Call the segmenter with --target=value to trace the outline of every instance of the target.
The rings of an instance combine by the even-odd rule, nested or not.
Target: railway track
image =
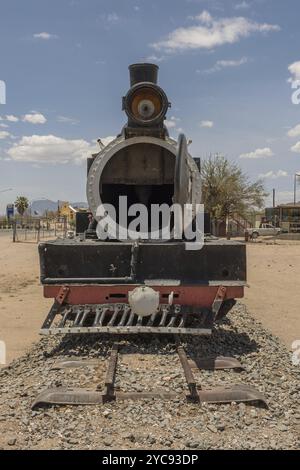
[[[121,343],[114,342],[108,355],[104,382],[99,382],[94,389],[59,387],[46,389],[37,396],[32,405],[32,409],[47,405],[99,405],[116,401],[148,399],[161,400],[171,400],[183,397],[174,391],[153,390],[133,391],[124,392],[115,388],[118,360],[123,355]],[[197,403],[218,403],[247,402],[267,406],[264,396],[252,386],[240,384],[227,387],[217,387],[209,389],[197,384],[195,373],[201,374],[201,370],[211,370],[217,372],[218,370],[231,369],[238,371],[243,370],[241,363],[234,358],[221,356],[213,357],[197,357],[192,359],[187,355],[184,345],[180,342],[180,335],[173,335],[172,339],[185,380],[186,388],[185,398],[188,402]],[[51,370],[59,370],[89,367],[93,367],[96,375],[101,361],[97,359],[81,359],[75,358],[67,358],[58,361],[52,366]]]
[[[235,383],[246,384],[261,391],[268,402],[268,407],[247,405],[243,403],[222,404],[198,403],[185,399],[190,394],[181,364],[174,338],[161,335],[130,335],[114,337],[110,335],[83,335],[45,336],[29,350],[27,355],[16,360],[7,368],[1,370],[0,414],[5,420],[0,421],[0,446],[11,450],[8,440],[17,438],[15,449],[148,449],[154,451],[160,449],[299,449],[299,367],[291,365],[291,354],[278,339],[253,318],[242,304],[238,304],[227,319],[215,326],[212,337],[180,337],[194,376],[198,389],[206,390],[221,386],[228,387]],[[39,405],[33,412],[30,407],[42,391],[51,388],[58,389],[65,388],[90,389],[102,395],[106,393],[105,381],[113,345],[118,342],[118,354],[113,389],[117,399],[89,406]],[[120,399],[120,392],[172,392],[177,399]],[[222,370],[220,356],[228,356],[232,354],[244,368]],[[204,365],[198,362],[205,356]],[[63,364],[69,362],[68,367],[61,368]]]

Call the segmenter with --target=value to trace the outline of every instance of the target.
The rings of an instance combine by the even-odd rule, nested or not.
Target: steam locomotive
[[[140,62],[129,66],[131,87],[122,101],[122,107],[127,116],[127,122],[118,136],[105,147],[99,139],[100,151],[87,159],[87,197],[90,213],[82,221],[82,215],[78,214],[77,235],[73,240],[61,239],[40,243],[39,248],[41,275],[45,298],[54,298],[53,305],[41,329],[41,334],[90,333],[114,333],[121,334],[144,333],[174,333],[200,335],[210,334],[215,321],[226,315],[235,303],[235,299],[243,297],[246,280],[246,253],[244,244],[225,240],[218,240],[206,233],[202,249],[187,249],[187,241],[183,232],[176,238],[171,235],[169,239],[148,239],[143,236],[134,239],[109,234],[104,240],[102,222],[107,212],[99,213],[99,207],[111,207],[115,209],[115,225],[127,230],[132,218],[123,223],[119,202],[121,197],[125,198],[129,206],[141,204],[149,210],[155,205],[163,205],[170,208],[174,204],[191,207],[193,223],[196,216],[195,207],[201,203],[201,184],[200,161],[190,155],[185,135],[179,135],[178,142],[170,137],[164,122],[170,105],[166,94],[157,83],[158,65]],[[162,232],[164,227],[160,224],[157,231]]]

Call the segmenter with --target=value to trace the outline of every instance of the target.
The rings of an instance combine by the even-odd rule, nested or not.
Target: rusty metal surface
[[[45,405],[94,405],[103,404],[113,399],[117,401],[148,399],[161,400],[169,400],[181,398],[185,398],[189,401],[195,401],[193,395],[180,395],[175,392],[165,392],[161,391],[147,392],[117,392],[112,396],[93,390],[76,388],[72,389],[60,387],[46,390],[40,393],[32,405],[32,409]],[[208,403],[223,404],[235,402],[258,403],[267,406],[266,398],[261,393],[251,386],[239,384],[226,388],[217,388],[210,390],[197,389],[197,395],[200,403]]]
[[[225,286],[221,285],[222,286],[219,286],[213,303],[212,306],[212,312],[214,316],[214,319],[216,319],[223,303],[226,297],[226,290],[227,290]]]
[[[190,398],[195,401],[199,401],[199,397],[198,394],[196,381],[195,379],[183,346],[177,341],[177,351],[184,373],[185,377],[190,393]]]
[[[236,358],[231,357],[216,356],[218,357],[207,357],[197,358],[193,360],[189,360],[190,367],[200,370],[218,370],[231,369],[242,370],[244,369],[240,362]]]
[[[153,392],[116,392],[113,397],[94,390],[81,389],[73,388],[75,389],[61,387],[46,390],[40,393],[33,403],[32,405],[32,409],[45,405],[94,405],[103,404],[113,399],[122,401],[126,400],[154,399],[169,400],[178,398],[178,393],[174,392],[165,392],[161,391]]]
[[[217,387],[207,391],[197,384],[193,374],[192,367],[200,365],[202,366],[214,364],[214,369],[229,368],[241,368],[240,363],[235,359],[226,357],[206,358],[200,358],[194,362],[189,359],[183,346],[180,342],[178,336],[174,337],[179,359],[183,370],[188,388],[190,393],[187,395],[178,394],[177,392],[165,392],[162,390],[153,391],[131,392],[114,391],[114,386],[117,368],[119,345],[114,343],[110,352],[104,385],[104,393],[101,384],[98,384],[97,389],[93,390],[76,388],[67,388],[61,387],[48,389],[41,392],[32,404],[32,408],[45,405],[95,405],[117,400],[162,399],[172,400],[185,397],[187,401],[192,401],[200,404],[204,402],[213,403],[250,402],[264,404],[262,405],[267,406],[266,400],[262,393],[253,387],[248,385],[240,384],[227,387]],[[97,366],[100,363],[95,360],[74,360],[71,358],[56,364],[56,368],[79,367],[89,365]]]
[[[115,343],[112,348],[110,354],[110,358],[109,358],[105,381],[106,393],[107,396],[114,398],[113,393],[114,395],[114,385],[116,372],[118,357],[118,344]],[[100,383],[97,387],[98,390],[101,386]]]
[[[62,286],[59,291],[55,299],[58,304],[62,305],[66,300],[68,296],[70,289],[68,286]]]
[[[99,392],[92,390],[88,390],[77,388],[72,389],[60,387],[57,388],[49,389],[42,391],[35,400],[32,405],[32,409],[33,409],[42,405],[60,404],[61,405],[78,405],[99,404],[103,404],[103,395]]]
[[[217,403],[247,402],[258,402],[263,404],[267,407],[267,402],[263,394],[253,387],[248,385],[239,384],[226,388],[221,387],[219,388],[215,388],[211,390],[203,390],[199,391],[200,402]]]
[[[69,285],[68,304],[72,305],[95,304],[106,304],[108,297],[110,303],[128,302],[128,292],[133,290],[138,284],[132,285]],[[190,285],[177,285],[171,282],[168,286],[165,280],[165,286],[156,282],[146,282],[147,285],[160,293],[160,303],[163,304],[165,299],[173,292],[176,304],[183,305],[189,305],[197,307],[211,307],[216,296],[218,289],[218,285],[212,285],[202,286],[198,285],[194,286]],[[243,298],[244,286],[238,285],[226,286],[226,299]],[[60,290],[60,285],[44,285],[44,296],[47,298],[55,298]]]
[[[72,358],[68,358],[54,363],[50,370],[59,370],[71,368],[90,367],[96,367],[103,363],[98,360],[99,359],[84,359]]]

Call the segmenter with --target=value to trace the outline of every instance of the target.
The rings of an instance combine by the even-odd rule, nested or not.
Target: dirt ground
[[[38,331],[46,314],[50,307],[52,302],[43,298],[42,288],[39,284],[39,262],[38,257],[37,244],[29,242],[25,243],[12,243],[11,238],[6,235],[0,235],[0,339],[6,343],[6,361],[8,365],[13,359],[22,355],[32,344],[39,339]]]
[[[251,243],[247,245],[248,263],[248,280],[250,287],[246,289],[245,302],[251,313],[286,344],[289,349],[293,340],[300,339],[300,242],[294,242],[276,241],[276,245],[269,242],[262,242]],[[9,236],[0,234],[0,340],[5,341],[7,350],[6,360],[7,364],[24,353],[39,337],[38,331],[51,305],[52,301],[43,298],[42,288],[39,284],[39,267],[37,247],[37,243],[12,243]]]
[[[250,287],[245,290],[245,297],[244,302],[253,316],[257,319],[262,322],[264,326],[277,336],[290,348],[293,341],[300,339],[300,245],[300,241],[286,241],[276,240],[276,242],[269,241],[249,243],[247,247],[248,269],[248,282]]]

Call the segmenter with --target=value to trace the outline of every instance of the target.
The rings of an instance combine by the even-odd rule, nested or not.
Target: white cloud
[[[218,60],[213,67],[204,71],[206,73],[213,73],[221,70],[225,68],[232,67],[237,67],[247,63],[248,61],[247,57],[242,57],[241,59],[237,60]],[[200,69],[196,71],[199,73],[201,73]]]
[[[214,126],[214,122],[209,120],[202,120],[200,123],[200,127],[205,128],[212,128]]]
[[[291,151],[295,153],[300,153],[300,141],[298,141],[295,145],[291,147]]]
[[[40,33],[36,33],[32,36],[36,39],[47,40],[53,39],[57,39],[58,37],[57,35],[51,34],[47,32],[42,32]]]
[[[57,118],[57,122],[70,124],[75,125],[75,124],[79,124],[80,121],[76,119],[64,116],[58,116]]]
[[[290,137],[296,137],[300,136],[300,124],[297,125],[293,128],[288,131],[287,135]]]
[[[211,14],[207,11],[205,9],[202,13],[194,17],[193,19],[195,19],[204,24],[208,24],[206,25],[212,24],[213,20],[213,18]]]
[[[120,18],[119,17],[114,11],[113,13],[109,13],[106,18],[109,23],[115,23],[119,22]]]
[[[98,17],[96,21],[102,25],[100,26],[107,30],[109,30],[114,27],[120,24],[122,20],[122,19],[117,13],[113,12],[109,13],[106,13],[102,14]]]
[[[43,136],[35,135],[22,137],[20,141],[14,144],[7,152],[7,153],[12,160],[26,162],[64,164],[71,162],[79,164],[87,158],[94,150],[94,146],[90,143],[82,139],[78,139],[74,140],[57,137],[53,135],[47,135]]]
[[[150,56],[146,57],[145,61],[148,62],[161,62],[165,60],[165,56],[161,55],[162,56],[154,55],[148,55]]]
[[[12,115],[6,115],[5,117],[0,120],[5,120],[9,122],[18,122],[19,120],[20,119],[16,116]]]
[[[245,0],[243,1],[240,3],[236,4],[234,8],[237,10],[245,9],[243,10],[250,8],[250,4],[248,3]]]
[[[9,137],[10,137],[10,133],[6,131],[0,131],[0,140],[3,140]]]
[[[292,81],[296,80],[300,80],[300,61],[297,61],[289,65],[288,69],[292,76],[291,79]]]
[[[33,124],[44,124],[48,121],[47,120],[43,114],[39,113],[36,113],[32,114],[25,114],[27,115],[23,116],[22,121],[25,122]]]
[[[121,18],[114,12],[110,12],[112,13],[105,14],[101,14],[99,18],[102,23],[106,24],[106,28],[107,27],[118,24],[120,22]]]
[[[106,136],[108,137],[101,138],[102,143],[106,146],[113,141],[116,137],[114,136]]]
[[[274,156],[274,154],[272,150],[268,147],[264,148],[259,148],[252,152],[241,154],[240,157],[242,159],[256,159],[270,157]]]
[[[255,33],[264,33],[281,30],[279,26],[265,23],[258,23],[250,19],[243,17],[237,17],[214,19],[209,12],[204,11],[194,19],[199,23],[194,26],[177,28],[168,35],[166,39],[157,42],[151,45],[157,50],[162,50],[168,52],[183,51],[191,49],[211,49],[224,44],[232,44]]]
[[[287,172],[283,170],[279,170],[276,172],[272,171],[270,171],[264,174],[260,174],[259,177],[259,178],[270,179],[275,179],[283,177],[287,177],[288,175],[288,173]]]
[[[27,114],[22,117],[22,121],[34,124],[42,124],[46,123],[47,120],[43,114],[36,112],[32,111],[34,112]],[[0,117],[0,121],[5,121],[14,123],[19,122],[20,118],[14,115],[7,115],[3,117]],[[0,127],[6,127],[5,123]]]
[[[171,120],[167,120],[166,118],[165,123],[165,124],[168,129],[175,128],[176,126],[176,122]]]
[[[2,128],[8,128],[9,126],[7,124],[1,123],[0,126]]]
[[[178,123],[179,121],[180,123],[180,119],[175,117],[176,116],[171,116],[170,119],[167,119],[164,121],[166,126],[168,129],[175,128],[176,128],[176,127]]]

